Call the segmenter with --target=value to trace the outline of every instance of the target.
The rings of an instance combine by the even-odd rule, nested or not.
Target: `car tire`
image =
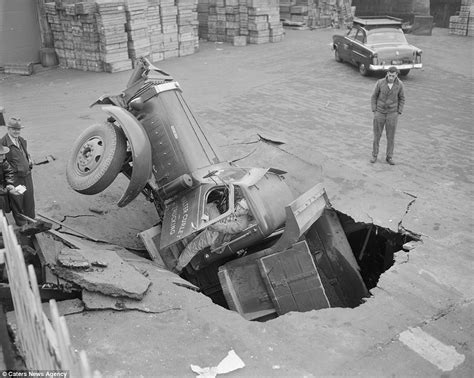
[[[99,193],[109,186],[115,179],[118,174],[121,170],[127,155],[127,141],[123,130],[109,122],[102,124],[90,126],[79,136],[74,145],[72,153],[67,165],[66,174],[69,185],[76,191],[80,193],[90,195]]]
[[[334,51],[335,58],[336,62],[343,62],[343,60],[340,56],[337,48],[335,48]]]
[[[407,76],[410,71],[410,69],[404,69],[400,70],[400,76]]]
[[[369,74],[369,70],[365,64],[361,63],[360,62],[358,66],[359,72],[362,76],[368,76]]]

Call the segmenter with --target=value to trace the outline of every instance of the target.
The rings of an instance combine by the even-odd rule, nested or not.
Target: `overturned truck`
[[[331,206],[321,183],[295,199],[285,180],[283,170],[240,167],[233,163],[221,161],[183,98],[179,84],[169,75],[144,58],[138,60],[125,90],[120,95],[100,97],[93,105],[100,105],[109,116],[105,124],[90,126],[77,139],[67,166],[67,178],[71,187],[79,193],[91,195],[101,192],[111,184],[120,172],[129,178],[128,186],[118,203],[119,208],[125,206],[141,193],[155,205],[159,219],[156,226],[141,233],[150,257],[170,270],[175,267],[179,256],[187,244],[202,230],[234,213],[237,198],[246,198],[252,218],[247,228],[212,250],[208,247],[196,254],[180,275],[197,286],[217,303],[236,311],[248,320],[264,320],[292,311],[303,311],[332,307],[356,307],[369,295],[358,266],[336,212]],[[210,220],[205,215],[205,205],[212,202],[219,207],[221,215]]]

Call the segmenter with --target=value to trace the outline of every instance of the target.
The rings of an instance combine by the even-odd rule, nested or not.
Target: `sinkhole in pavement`
[[[356,222],[352,217],[333,209],[331,214],[339,228],[335,228],[328,222],[317,221],[313,226],[320,229],[317,237],[312,225],[305,236],[317,276],[311,276],[311,272],[304,269],[285,281],[276,283],[280,290],[284,286],[294,286],[295,282],[304,281],[305,289],[292,297],[290,301],[299,302],[292,311],[304,312],[313,309],[332,307],[345,307],[354,308],[364,303],[365,299],[370,296],[369,291],[377,286],[380,276],[394,264],[394,253],[401,251],[409,252],[403,246],[410,242],[420,240],[417,235],[404,230],[398,232],[370,223]],[[283,295],[278,296],[277,289],[271,288],[262,276],[262,270],[257,264],[239,267],[233,270],[233,282],[229,283],[229,268],[223,275],[222,268],[217,264],[206,267],[190,281],[200,288],[201,292],[212,299],[214,303],[225,308],[239,312],[245,319],[261,321],[270,320],[289,311]],[[347,263],[346,258],[332,261],[319,259],[316,252],[318,243],[325,244],[327,240],[332,240],[334,248],[327,248],[327,255],[334,254],[334,249],[342,249],[341,245],[351,246],[348,250],[351,255],[352,263]],[[358,267],[358,273],[354,274],[355,269],[346,269],[351,265]],[[249,251],[246,256],[261,253]],[[314,290],[308,289],[308,285],[314,285]],[[351,288],[358,285],[364,290]],[[348,276],[341,279],[336,274]],[[324,235],[331,235],[328,239],[324,240]],[[302,259],[298,264],[305,264]],[[332,264],[329,272],[327,267]],[[265,245],[266,249],[272,245]],[[328,305],[323,304],[326,299]],[[255,250],[260,251],[262,246]],[[304,297],[313,296],[309,299]]]

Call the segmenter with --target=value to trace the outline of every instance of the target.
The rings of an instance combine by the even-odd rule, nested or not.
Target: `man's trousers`
[[[373,151],[372,155],[377,158],[379,151],[379,143],[385,126],[386,132],[387,143],[386,154],[386,158],[392,158],[394,149],[394,145],[395,135],[398,119],[398,114],[397,112],[385,114],[378,112],[374,112],[373,129],[374,134],[373,145]]]

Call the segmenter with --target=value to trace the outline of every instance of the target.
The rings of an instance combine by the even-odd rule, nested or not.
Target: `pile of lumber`
[[[280,15],[281,19],[305,24],[309,27],[344,27],[351,23],[355,9],[351,6],[352,0],[280,0]]]
[[[449,28],[450,35],[451,34],[466,36],[474,36],[474,5],[472,4],[472,0],[462,0],[460,10],[458,15],[450,17]]]
[[[55,0],[57,1],[45,3],[45,11],[53,36],[55,49],[60,66],[67,68],[80,69],[88,71],[100,71],[113,72],[131,69],[136,59],[142,55],[153,61],[192,54],[199,48],[198,39],[197,0]]]
[[[272,42],[280,42],[283,38],[283,28],[280,20],[278,0],[208,0],[207,7],[208,11],[207,24],[207,40],[217,42],[228,42],[237,45],[243,45],[247,43],[254,44],[258,44]]]

